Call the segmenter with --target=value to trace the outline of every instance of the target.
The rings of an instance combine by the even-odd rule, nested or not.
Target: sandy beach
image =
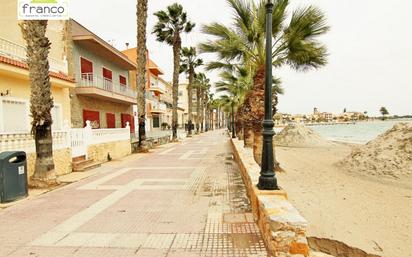
[[[335,164],[350,154],[355,145],[339,143],[332,146],[309,148],[275,147],[277,158],[285,172],[278,174],[279,183],[288,193],[290,199],[309,222],[309,228],[308,235],[315,238],[336,240],[352,247],[358,248],[372,255],[352,254],[348,256],[356,256],[408,257],[412,256],[412,245],[411,241],[412,225],[412,176],[392,179],[369,175],[365,175],[348,171]],[[332,245],[331,240],[314,240],[327,248],[340,248]]]

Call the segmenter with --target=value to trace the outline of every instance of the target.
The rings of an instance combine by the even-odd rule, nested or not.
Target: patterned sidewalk
[[[149,154],[129,157],[122,161],[115,161],[102,166],[98,175],[70,185],[39,197],[0,211],[0,257],[6,256],[23,257],[63,257],[67,256],[86,257],[112,257],[131,256],[154,257],[190,257],[194,256],[211,257],[266,257],[267,253],[257,226],[254,221],[241,177],[233,161],[227,138],[222,131],[213,131],[185,140],[178,144],[173,144]]]

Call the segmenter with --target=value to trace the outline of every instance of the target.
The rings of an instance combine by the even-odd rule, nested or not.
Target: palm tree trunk
[[[193,104],[192,99],[193,91],[194,71],[193,65],[191,64],[190,63],[189,72],[189,76],[188,95],[188,137],[191,137],[192,135],[192,125],[193,119],[192,108]]]
[[[22,33],[27,45],[27,62],[29,69],[29,74],[31,87],[30,108],[31,115],[33,119],[32,124],[32,131],[35,141],[36,157],[34,174],[31,180],[31,185],[37,187],[47,187],[58,184],[53,157],[52,134],[51,128],[52,124],[51,110],[54,106],[51,94],[51,86],[49,74],[49,65],[48,56],[51,44],[46,36],[47,24],[46,20],[39,21],[33,20],[25,21],[21,24]]]
[[[210,129],[213,130],[214,128],[213,113],[213,109],[211,110],[209,110],[210,118]]]
[[[254,135],[252,127],[245,125],[244,125],[243,129],[244,143],[244,147],[250,148],[253,147],[254,139]]]
[[[236,124],[235,126],[236,134],[239,140],[244,140],[243,127],[239,125],[241,124],[239,123],[234,123]]]
[[[201,90],[201,97],[200,95],[201,103],[201,114],[200,118],[201,120],[201,133],[205,132],[204,131],[204,107],[205,109],[204,104],[204,90]]]
[[[248,121],[252,124],[253,140],[253,153],[255,161],[261,166],[262,154],[263,143],[262,128],[262,124],[264,116],[264,98],[265,76],[265,70],[262,66],[256,73],[254,80],[254,87],[253,92],[249,99],[248,98],[250,106],[253,111],[252,117],[254,117],[254,121]],[[275,156],[275,151],[273,148],[274,160],[277,163]],[[275,101],[277,104],[277,96]],[[272,108],[276,108],[273,106],[272,104]],[[278,165],[275,166],[278,167]]]
[[[264,98],[265,76],[265,70],[264,65],[257,70],[254,79],[254,87],[253,92],[250,97],[250,104],[254,119],[253,122],[251,122],[254,135],[253,144],[253,152],[255,161],[260,164],[261,163],[263,142],[262,135],[262,124],[264,116]]]
[[[219,129],[219,125],[220,115],[219,106],[216,111],[216,119],[215,123],[216,129]]]
[[[181,41],[180,34],[176,31],[174,35],[173,52],[174,63],[173,80],[173,101],[172,122],[172,126],[173,140],[176,141],[177,139],[178,113],[177,115],[178,99],[179,75],[180,69],[180,57]]]
[[[201,88],[200,90],[201,85],[198,85],[196,92],[196,96],[197,100],[196,105],[196,115],[197,113],[196,122],[196,133],[199,134],[200,132],[200,92]]]
[[[147,21],[147,8],[148,10],[147,0],[138,0],[137,3],[137,61],[136,59],[137,67],[137,106],[139,118],[139,151],[143,152],[147,152],[148,150],[146,143],[145,122],[146,110],[145,93],[146,89],[147,61],[146,33]]]
[[[209,129],[209,109],[208,104],[206,104],[205,111],[205,131],[207,132]]]

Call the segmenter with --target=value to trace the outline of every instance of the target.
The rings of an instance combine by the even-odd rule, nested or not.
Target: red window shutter
[[[127,124],[128,121],[129,123],[131,133],[134,133],[135,129],[134,123],[134,119],[132,115],[128,114],[121,114],[121,118],[122,128],[125,128]]]
[[[130,127],[131,133],[134,133],[135,132],[135,128],[134,117],[132,115],[128,115],[130,116]]]
[[[93,71],[93,63],[83,58],[80,58],[81,62],[81,72],[82,74],[87,73],[91,73],[92,75]]]
[[[107,127],[108,128],[114,128],[116,127],[115,120],[115,114],[110,113],[106,113]]]
[[[121,75],[119,75],[119,81],[121,85],[126,86],[127,84],[127,82],[126,77],[125,77]]]
[[[108,69],[104,68],[103,69],[103,77],[109,80],[112,80],[112,71]]]
[[[100,128],[100,113],[97,111],[95,111],[83,110],[83,118],[84,126],[86,126],[86,121],[88,120],[92,123],[92,127],[95,128]]]

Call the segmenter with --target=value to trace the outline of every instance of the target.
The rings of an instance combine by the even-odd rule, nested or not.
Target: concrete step
[[[96,168],[100,167],[101,165],[101,163],[99,162],[93,161],[84,165],[79,166],[75,168],[73,168],[73,172],[82,172]]]
[[[83,161],[86,160],[86,156],[84,155],[80,156],[77,157],[73,158],[72,159],[73,164],[75,162]]]
[[[89,164],[93,163],[95,161],[92,159],[88,159],[90,160],[83,160],[77,161],[72,163],[73,169],[88,165]]]

